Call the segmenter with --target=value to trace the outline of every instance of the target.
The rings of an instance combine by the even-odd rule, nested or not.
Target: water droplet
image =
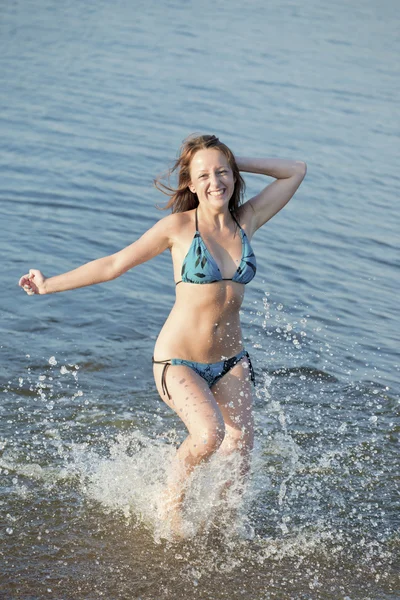
[[[50,365],[54,366],[57,365],[57,362],[54,356],[51,356],[48,361]]]

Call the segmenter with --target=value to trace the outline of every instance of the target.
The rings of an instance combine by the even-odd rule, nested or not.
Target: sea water
[[[268,2],[105,2],[87,3],[32,0],[4,4],[0,20],[0,195],[2,272],[0,340],[1,366],[0,596],[6,598],[125,599],[202,598],[377,600],[398,598],[398,443],[399,423],[398,285],[399,178],[394,159],[399,143],[398,11],[392,2]],[[255,367],[257,382],[254,395],[256,438],[251,474],[243,496],[234,481],[238,465],[216,457],[193,473],[184,509],[185,538],[177,543],[159,515],[158,502],[175,449],[186,435],[183,425],[159,399],[152,376],[151,359],[154,341],[175,299],[171,263],[167,253],[105,285],[44,297],[27,297],[17,286],[18,277],[35,267],[52,276],[114,251],[135,240],[160,217],[163,198],[152,186],[152,179],[170,165],[184,136],[195,131],[215,133],[239,155],[288,157],[307,161],[309,174],[294,198],[284,210],[253,237],[259,272],[247,289],[242,311],[244,341]],[[270,179],[247,175],[247,198],[259,191]],[[222,501],[219,492],[228,480],[234,482]]]

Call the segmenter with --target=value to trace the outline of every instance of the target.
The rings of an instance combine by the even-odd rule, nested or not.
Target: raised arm
[[[237,164],[240,171],[267,175],[277,180],[267,186],[257,195],[244,204],[244,208],[250,206],[252,210],[245,210],[245,218],[249,220],[250,236],[260,227],[270,219],[286,205],[292,197],[302,182],[306,174],[307,168],[305,162],[280,159],[269,159],[236,157]]]
[[[21,277],[19,284],[29,295],[38,294],[49,294],[78,288],[108,281],[116,278],[135,266],[147,261],[161,253],[170,246],[173,232],[173,215],[169,215],[158,222],[135,242],[116,253],[87,263],[69,272],[46,279],[39,270],[31,269],[28,274]]]

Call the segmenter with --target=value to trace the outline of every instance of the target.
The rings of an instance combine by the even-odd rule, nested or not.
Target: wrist
[[[41,295],[45,295],[51,293],[49,289],[48,283],[48,279],[45,279],[41,285],[39,289],[40,296]]]

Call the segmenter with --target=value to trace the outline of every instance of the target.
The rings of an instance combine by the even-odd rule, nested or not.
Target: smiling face
[[[196,194],[200,203],[205,203],[217,209],[228,205],[234,190],[235,181],[232,170],[227,157],[216,148],[209,148],[197,151],[193,157],[190,164],[190,173],[191,181],[189,188],[192,192]]]

